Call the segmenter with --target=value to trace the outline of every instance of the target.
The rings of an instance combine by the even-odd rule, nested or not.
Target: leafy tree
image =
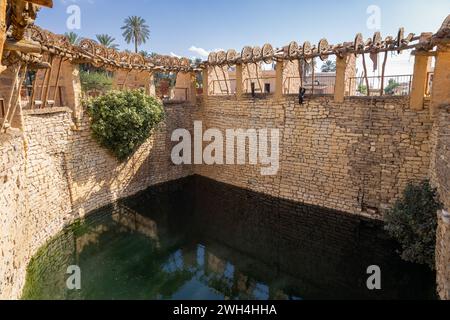
[[[88,112],[91,118],[91,128],[95,139],[104,147],[110,150],[120,161],[124,161],[148,139],[152,131],[164,118],[164,109],[161,101],[154,97],[149,96],[142,90],[134,90],[130,91],[111,91],[104,95],[94,99],[90,99],[86,101]]]
[[[140,44],[146,43],[150,36],[150,27],[146,23],[146,21],[141,17],[135,16],[131,16],[126,18],[124,22],[124,26],[122,26],[123,34],[122,34],[126,42],[129,44],[133,41],[135,48],[135,53],[138,53],[138,48]]]
[[[393,79],[389,79],[388,85],[384,88],[386,94],[391,95],[393,95],[395,93],[395,89],[399,87],[401,85],[398,82]]]
[[[367,86],[363,84],[359,84],[361,85],[358,85],[357,92],[362,93],[360,94],[366,95],[368,93]]]
[[[106,72],[94,71],[95,72],[80,71],[80,79],[83,92],[95,91],[105,93],[110,90],[111,90],[112,86],[112,78],[105,73]]]
[[[336,72],[336,62],[329,60],[327,60],[321,67],[321,71],[326,73],[331,72]]]
[[[80,39],[79,35],[74,32],[67,32],[69,33],[65,33],[65,37],[68,39],[71,44],[75,45],[79,43]]]
[[[116,39],[106,34],[97,34],[96,37],[99,43],[104,46],[108,48],[116,49],[116,50],[118,49],[118,45],[114,43]]]
[[[424,181],[418,185],[409,184],[405,190],[402,199],[398,200],[392,209],[386,214],[385,218],[386,224],[385,228],[391,236],[397,240],[400,244],[402,249],[400,253],[402,258],[406,261],[422,264],[427,264],[431,269],[435,269],[435,254],[436,240],[437,218],[437,211],[442,208],[442,204],[439,202],[437,194],[428,181]]]

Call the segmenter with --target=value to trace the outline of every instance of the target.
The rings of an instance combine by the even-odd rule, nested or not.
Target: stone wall
[[[233,129],[279,128],[281,133],[280,152],[280,170],[276,176],[261,176],[259,167],[247,165],[243,166],[195,166],[196,173],[222,182],[291,200],[352,213],[368,215],[374,218],[380,218],[382,210],[392,205],[410,181],[419,181],[428,178],[430,162],[430,135],[432,124],[427,107],[421,111],[414,111],[409,108],[409,101],[407,97],[367,98],[347,98],[344,103],[335,103],[332,98],[322,97],[307,99],[304,105],[299,105],[296,97],[284,97],[279,103],[272,98],[237,100],[231,97],[209,97],[203,104],[196,119],[203,120],[204,128]]]
[[[436,259],[438,291],[442,299],[450,299],[450,217],[448,213],[450,210],[450,106],[444,105],[437,110],[432,133],[432,157],[430,175],[432,183],[437,189],[445,209],[441,211],[438,216],[439,225],[437,235]]]
[[[170,160],[171,144],[171,132],[176,128],[188,127],[192,124],[191,115],[194,107],[186,105],[165,105],[166,119],[147,142],[125,163],[120,163],[92,139],[86,116],[81,122],[81,126],[77,128],[72,121],[71,109],[65,108],[58,108],[24,111],[25,134],[1,135],[0,154],[3,160],[0,169],[0,218],[2,231],[0,237],[0,298],[10,299],[19,298],[25,279],[27,264],[39,248],[67,225],[91,211],[111,203],[117,199],[132,195],[152,185],[192,175],[191,166],[173,166]]]

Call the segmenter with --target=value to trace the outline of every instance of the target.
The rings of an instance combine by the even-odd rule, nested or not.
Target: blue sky
[[[381,15],[381,31],[383,35],[391,34],[395,35],[400,26],[404,26],[407,32],[436,31],[450,12],[450,0],[444,0],[341,0],[317,0],[311,1],[289,0],[154,0],[54,0],[55,5],[54,9],[43,9],[38,16],[37,24],[54,32],[61,33],[67,32],[66,21],[69,16],[66,12],[68,6],[75,4],[81,8],[81,29],[74,31],[85,37],[94,38],[97,33],[106,33],[116,38],[121,49],[132,48],[123,41],[120,28],[126,16],[135,15],[142,16],[151,27],[151,39],[140,49],[165,54],[173,54],[191,57],[199,53],[188,49],[195,47],[209,50],[234,48],[239,50],[245,45],[262,45],[267,42],[277,46],[287,45],[292,39],[301,42],[308,40],[315,43],[324,36],[332,43],[352,41],[357,32],[362,32],[366,38],[372,35],[375,30],[369,30],[366,23],[369,17],[366,11],[370,5],[379,6]]]

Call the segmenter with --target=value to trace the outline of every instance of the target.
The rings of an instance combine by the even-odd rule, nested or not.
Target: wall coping
[[[23,110],[23,114],[32,116],[33,115],[41,115],[59,113],[73,113],[72,109],[71,109],[68,107],[55,107],[53,108],[34,109],[32,110]]]

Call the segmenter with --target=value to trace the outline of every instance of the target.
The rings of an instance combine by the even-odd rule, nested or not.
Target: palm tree
[[[65,33],[65,37],[69,40],[70,43],[76,45],[80,40],[80,39],[79,35],[73,32],[67,32],[69,33]]]
[[[144,50],[140,50],[142,51],[139,51],[139,54],[143,56],[145,58],[146,58],[150,57],[150,53]]]
[[[336,63],[334,61],[328,60],[321,66],[321,71],[326,73],[329,72],[336,72]]]
[[[144,43],[149,39],[150,35],[150,29],[146,22],[143,18],[136,16],[131,16],[126,18],[124,22],[124,26],[122,26],[123,34],[122,34],[128,44],[133,42],[135,47],[135,52],[138,53],[138,46]]]
[[[97,36],[96,34],[97,41],[102,45],[108,48],[117,49],[118,49],[118,45],[114,43],[116,39],[106,34],[98,34]]]

